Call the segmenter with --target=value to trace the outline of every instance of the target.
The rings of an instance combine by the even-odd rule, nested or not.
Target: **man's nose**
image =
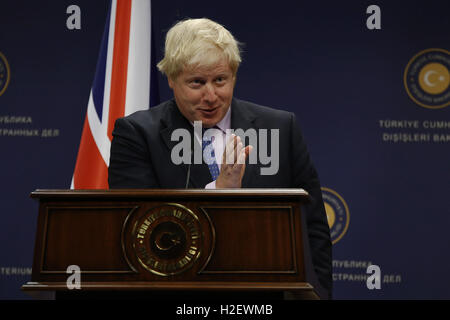
[[[217,99],[215,88],[212,83],[207,83],[204,88],[205,89],[204,96],[204,100],[209,103],[212,103],[216,101]]]

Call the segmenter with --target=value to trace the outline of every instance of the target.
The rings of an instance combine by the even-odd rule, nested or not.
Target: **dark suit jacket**
[[[309,192],[312,200],[306,209],[308,233],[313,264],[321,285],[330,293],[332,285],[331,246],[329,229],[324,208],[318,175],[311,160],[294,114],[288,112],[265,107],[233,98],[231,109],[231,129],[279,129],[279,169],[276,175],[260,175],[261,164],[247,164],[242,183],[242,188],[302,188]],[[171,149],[180,142],[171,140],[172,131],[181,127],[193,133],[193,126],[180,113],[174,100],[170,100],[144,111],[140,111],[116,121],[113,133],[108,179],[110,188],[186,188],[187,164],[176,165],[171,162]],[[191,166],[189,188],[204,188],[212,179],[206,164]]]

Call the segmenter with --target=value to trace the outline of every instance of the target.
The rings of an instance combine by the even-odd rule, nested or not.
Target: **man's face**
[[[233,94],[235,79],[227,61],[223,61],[210,67],[204,67],[186,68],[174,79],[169,79],[169,86],[172,88],[176,102],[181,113],[191,122],[198,121],[202,121],[202,126],[208,128],[213,126],[223,119],[230,106]]]

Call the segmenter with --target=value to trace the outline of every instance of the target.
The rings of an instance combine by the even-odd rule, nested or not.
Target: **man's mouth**
[[[204,114],[212,114],[218,110],[219,108],[220,107],[216,107],[212,108],[201,108],[198,110]]]

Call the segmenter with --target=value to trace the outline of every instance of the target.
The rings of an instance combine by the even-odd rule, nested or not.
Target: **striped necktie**
[[[213,181],[215,181],[219,175],[219,168],[216,161],[215,156],[214,148],[212,144],[212,137],[210,137],[203,135],[202,144],[202,148],[203,158],[204,160],[207,164],[212,177]]]

